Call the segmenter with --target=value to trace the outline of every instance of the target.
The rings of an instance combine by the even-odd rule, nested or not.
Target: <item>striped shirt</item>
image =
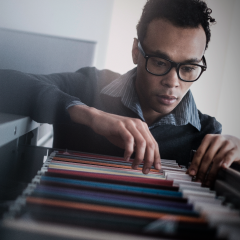
[[[137,94],[135,90],[134,82],[136,78],[136,67],[125,74],[121,76],[112,82],[102,89],[101,94],[105,94],[114,97],[121,97],[121,101],[123,105],[135,112],[143,121],[145,121],[141,107],[138,98]],[[158,121],[148,127],[150,129],[160,125],[172,125],[179,126],[186,125],[189,123],[193,126],[200,131],[201,129],[201,125],[199,117],[197,108],[192,94],[190,90],[189,90],[182,100],[174,110],[169,114],[163,117]]]
[[[54,125],[54,148],[69,149],[79,151],[95,153],[106,155],[123,157],[124,149],[120,148],[113,144],[105,137],[96,133],[90,128],[84,125],[72,123],[66,108],[72,105],[84,104],[108,113],[127,117],[144,119],[140,104],[137,95],[135,91],[134,82],[136,78],[136,68],[121,76],[108,70],[98,70],[93,67],[85,67],[73,73],[65,73],[45,75],[32,75],[10,70],[0,70],[0,80],[1,84],[0,93],[0,111],[8,113],[12,113],[20,115],[29,116],[34,120],[41,123],[48,123]],[[176,159],[180,165],[187,165],[190,151],[199,147],[206,134],[220,134],[222,130],[221,124],[213,117],[203,114],[197,110],[190,90],[178,105],[171,113],[152,124],[149,129],[158,144],[162,159]]]

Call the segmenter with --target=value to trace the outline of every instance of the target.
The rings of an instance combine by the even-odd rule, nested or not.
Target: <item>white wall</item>
[[[212,16],[216,18],[217,24],[212,27],[212,38],[205,56],[208,63],[208,69],[203,78],[194,85],[192,89],[198,108],[203,112],[216,117],[217,120],[223,124],[223,134],[231,134],[240,138],[240,119],[239,106],[240,102],[239,93],[240,85],[239,68],[240,70],[239,63],[240,49],[239,45],[240,41],[240,14],[239,16],[240,8],[240,0],[207,0],[209,6],[213,11]]]
[[[110,31],[109,42],[107,52],[106,62],[105,67],[112,70],[120,73],[124,73],[136,66],[132,62],[131,50],[132,48],[133,40],[137,35],[136,26],[140,18],[143,7],[147,0],[114,0],[113,10]]]
[[[38,33],[64,37],[95,41],[97,42],[95,61],[94,65],[100,68],[104,67],[108,41],[111,18],[112,14],[113,0],[0,0],[0,27]]]
[[[231,17],[231,24],[229,27],[230,36],[229,34],[225,58],[225,65],[223,71],[223,78],[219,100],[217,116],[219,120],[223,125],[223,132],[234,135],[240,137],[240,67],[239,63],[240,53],[240,25],[240,0],[234,0],[233,3],[233,7]],[[224,29],[221,33],[225,34]]]
[[[211,32],[212,34],[208,49],[206,50],[205,55],[208,67],[207,70],[197,82],[193,84],[192,89],[198,108],[204,113],[217,117],[218,112],[219,100],[221,92],[223,77],[224,68],[226,63],[226,57],[229,41],[230,28],[232,19],[233,4],[234,0],[208,0],[208,5],[212,10],[212,16],[216,19],[217,23],[211,26]]]

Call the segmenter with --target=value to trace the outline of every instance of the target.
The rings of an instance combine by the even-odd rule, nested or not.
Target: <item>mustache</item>
[[[178,98],[180,97],[179,94],[175,93],[172,91],[170,92],[157,92],[156,95],[160,97],[173,98],[179,99]]]

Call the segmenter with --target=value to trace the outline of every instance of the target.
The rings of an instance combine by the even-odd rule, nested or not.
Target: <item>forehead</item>
[[[154,20],[149,24],[145,38],[143,43],[145,50],[148,54],[152,53],[156,53],[158,51],[166,53],[172,61],[180,62],[188,59],[195,58],[201,59],[204,53],[206,44],[206,35],[201,25],[197,28],[186,28],[175,26],[170,22],[166,20],[160,19],[156,19],[158,20]]]

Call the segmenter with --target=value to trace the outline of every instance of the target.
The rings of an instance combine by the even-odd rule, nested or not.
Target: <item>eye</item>
[[[181,67],[181,71],[188,72],[192,72],[197,69],[196,68],[194,65],[193,65],[185,65]]]
[[[166,62],[160,60],[155,58],[156,59],[152,59],[154,65],[158,67],[166,67],[167,66]]]
[[[159,66],[166,66],[166,64],[164,62],[160,61],[159,61],[155,63]]]

